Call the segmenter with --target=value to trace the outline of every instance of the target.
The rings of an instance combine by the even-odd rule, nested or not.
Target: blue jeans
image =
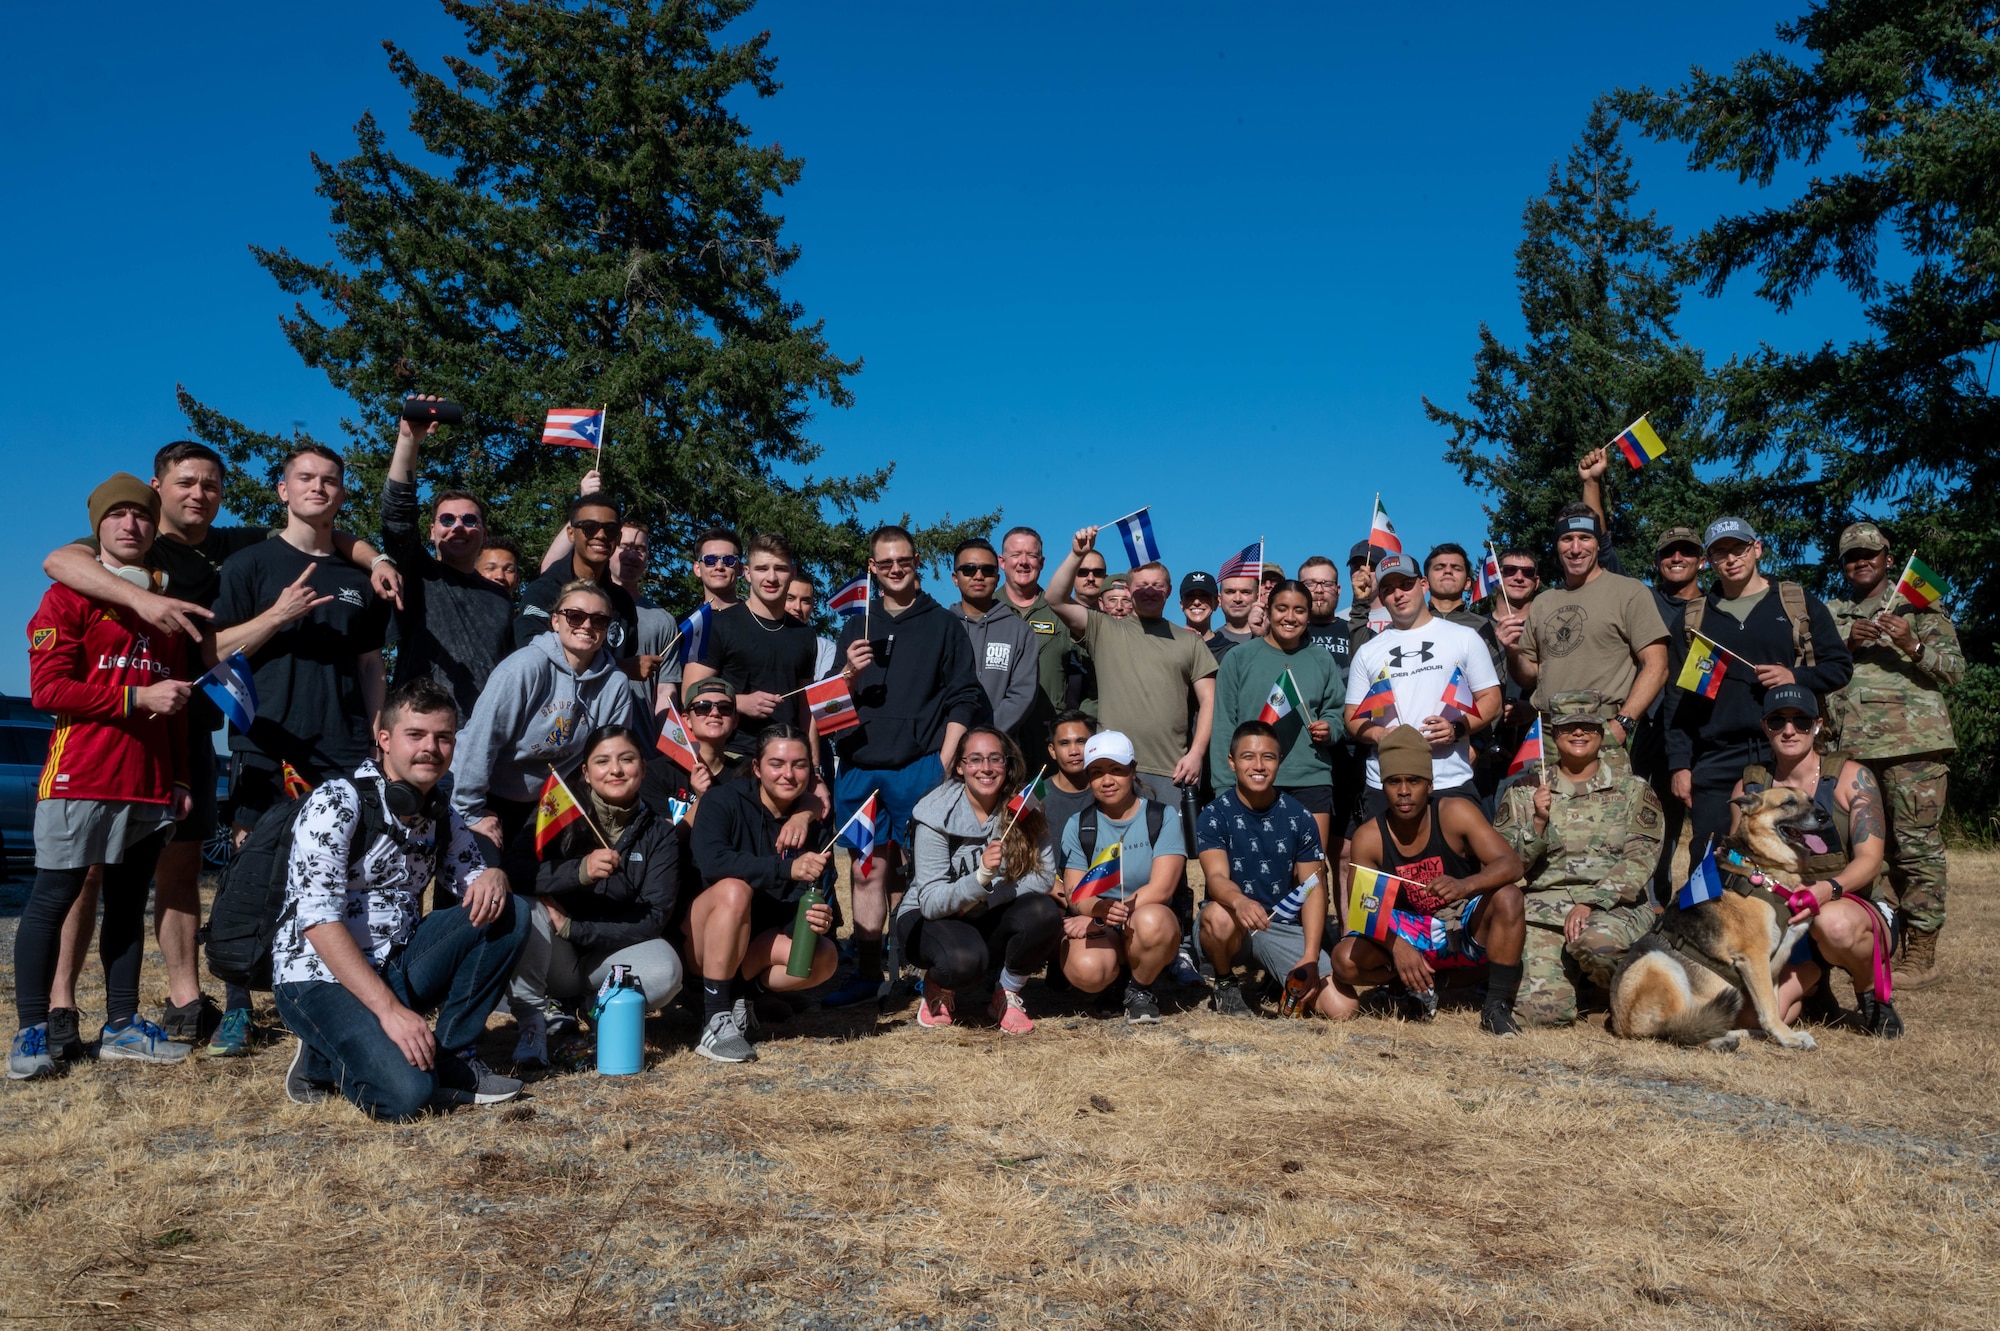
[[[472,925],[463,906],[433,912],[422,921],[408,944],[383,967],[382,978],[403,1005],[420,1014],[435,1009],[437,1054],[430,1072],[413,1066],[360,999],[335,981],[278,982],[273,993],[281,1019],[306,1046],[305,1075],[316,1082],[337,1085],[342,1094],[370,1116],[400,1122],[417,1116],[441,1088],[471,1090],[475,1077],[452,1052],[476,1041],[504,991],[528,929],[528,913],[510,895],[498,919],[483,927]]]

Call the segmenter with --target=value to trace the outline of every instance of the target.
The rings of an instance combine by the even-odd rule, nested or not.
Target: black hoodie
[[[534,825],[525,826],[510,848],[503,867],[516,894],[553,896],[570,919],[568,940],[579,949],[606,950],[622,948],[665,936],[668,923],[673,917],[680,883],[679,842],[673,825],[642,802],[614,845],[624,858],[609,878],[586,885],[580,881],[579,864],[601,846],[594,831],[580,818],[558,833],[545,861],[536,857]]]
[[[1777,580],[1771,578],[1769,588],[1742,624],[1716,606],[1722,595],[1719,585],[1708,592],[1699,630],[1709,640],[1734,655],[1727,658],[1718,696],[1712,701],[1677,687],[1677,680],[1689,652],[1684,619],[1680,632],[1670,634],[1666,742],[1670,770],[1691,769],[1705,754],[1734,745],[1765,743],[1762,727],[1763,690],[1748,662],[1791,666],[1798,684],[1822,696],[1845,687],[1853,674],[1853,657],[1823,602],[1808,593],[1806,604],[1815,659],[1814,667],[1797,665],[1792,625],[1783,608]]]
[[[726,877],[744,880],[754,890],[784,902],[796,902],[810,885],[790,878],[791,857],[777,854],[775,842],[784,820],[774,816],[761,800],[761,785],[755,778],[717,781],[698,803],[690,841],[693,855],[704,888]],[[807,829],[804,849],[816,851],[826,846],[827,832],[816,819]]]
[[[970,641],[962,623],[927,594],[919,591],[909,608],[896,617],[886,613],[878,596],[871,604],[866,620],[876,661],[850,683],[860,723],[835,737],[835,746],[843,766],[881,771],[899,769],[941,749],[947,723],[975,724],[991,710],[978,679]],[[838,658],[844,660],[848,645],[861,637],[865,618],[849,616],[838,643]]]

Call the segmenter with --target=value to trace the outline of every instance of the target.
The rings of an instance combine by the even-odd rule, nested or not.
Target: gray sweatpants
[[[592,995],[617,964],[630,967],[641,985],[648,1010],[661,1008],[678,994],[684,978],[679,956],[665,939],[651,939],[618,949],[580,949],[555,933],[543,902],[536,898],[530,916],[530,925],[510,984],[510,1003],[516,1014],[539,1007],[547,997],[574,998]]]

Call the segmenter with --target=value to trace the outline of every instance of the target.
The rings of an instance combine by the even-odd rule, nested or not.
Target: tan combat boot
[[[1921,932],[1913,929],[1905,933],[1900,958],[1894,968],[1893,981],[1898,989],[1919,990],[1934,984],[1943,978],[1936,961],[1937,932]]]

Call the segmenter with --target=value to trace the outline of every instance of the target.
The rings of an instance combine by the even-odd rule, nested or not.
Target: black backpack
[[[272,949],[276,933],[291,908],[287,903],[288,870],[295,823],[308,795],[283,801],[264,812],[224,873],[204,933],[208,970],[219,979],[250,989],[268,991],[273,985]],[[347,852],[350,873],[381,834],[393,835],[381,806],[378,781],[347,776],[360,796],[360,820]]]
[[[1098,809],[1094,802],[1079,813],[1078,831],[1080,844],[1086,864],[1094,858],[1098,833]],[[1165,806],[1155,801],[1142,798],[1150,844],[1157,845],[1163,827]]]

